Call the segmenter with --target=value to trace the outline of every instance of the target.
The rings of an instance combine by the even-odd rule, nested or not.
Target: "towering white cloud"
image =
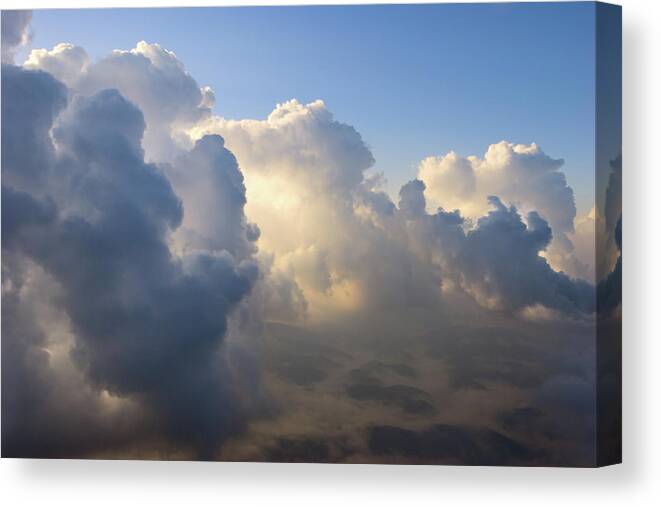
[[[142,143],[148,160],[163,161],[171,159],[180,149],[190,147],[180,145],[189,139],[180,133],[210,114],[215,100],[213,92],[209,87],[200,87],[185,69],[182,63],[173,52],[164,49],[158,45],[141,41],[131,50],[115,50],[109,55],[96,62],[91,62],[84,49],[70,44],[60,44],[49,51],[42,49],[33,50],[24,64],[27,68],[47,70],[77,93],[88,95],[107,88],[113,88],[138,106],[144,115],[147,125]]]
[[[421,175],[431,181],[431,188],[418,179],[402,187],[398,209],[364,172],[374,163],[370,152],[355,129],[336,121],[321,100],[305,105],[292,101],[278,106],[264,121],[249,120],[235,121],[212,117],[200,123],[191,132],[192,138],[211,132],[220,133],[239,160],[246,175],[249,216],[261,227],[260,249],[273,253],[275,268],[290,275],[301,286],[313,315],[328,312],[330,308],[354,310],[386,306],[398,307],[440,305],[443,290],[464,290],[485,307],[514,313],[537,304],[560,312],[593,311],[589,287],[553,271],[544,257],[555,258],[549,247],[558,227],[556,243],[563,252],[572,252],[572,246],[565,233],[573,232],[574,205],[572,192],[559,169],[561,161],[548,158],[538,147],[502,143],[491,146],[484,160],[459,158],[454,152],[440,159],[428,159],[421,164]],[[460,213],[426,213],[439,205],[460,208]],[[499,197],[518,204],[524,212],[525,221],[514,207],[505,207]],[[434,203],[427,207],[427,196]]]
[[[45,71],[49,73],[57,79],[69,86],[75,85],[80,77],[81,73],[87,69],[91,61],[86,51],[82,47],[74,45],[70,43],[59,43],[51,50],[43,49],[34,49],[31,51],[23,65],[26,69],[37,69]]]
[[[260,250],[274,255],[273,270],[291,277],[303,289],[311,316],[325,318],[337,311],[356,311],[383,305],[433,304],[438,298],[440,284],[432,266],[417,263],[415,256],[410,255],[404,232],[394,216],[395,206],[384,193],[373,186],[379,182],[365,178],[365,172],[374,162],[372,155],[357,131],[351,126],[337,122],[321,100],[305,105],[293,100],[277,106],[265,120],[230,120],[214,117],[200,123],[191,133],[193,138],[211,132],[223,135],[229,148],[235,153],[246,176],[248,216],[258,224],[262,233],[259,242]]]

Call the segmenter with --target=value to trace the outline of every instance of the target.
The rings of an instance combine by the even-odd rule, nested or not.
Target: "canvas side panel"
[[[621,441],[622,429],[622,364],[621,360],[622,344],[622,184],[622,31],[621,6],[596,3],[596,79],[595,108],[596,214],[595,241],[597,292],[597,344],[596,401],[597,421],[596,466],[603,466],[621,462],[622,445]]]

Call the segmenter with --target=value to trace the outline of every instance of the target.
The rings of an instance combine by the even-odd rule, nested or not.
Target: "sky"
[[[322,98],[339,121],[355,125],[372,151],[376,160],[375,169],[384,172],[389,182],[388,190],[395,196],[401,185],[413,177],[421,159],[453,150],[464,156],[483,155],[488,145],[504,140],[526,144],[537,142],[551,157],[565,159],[564,171],[575,194],[579,213],[586,213],[594,204],[594,23],[589,22],[595,9],[590,2],[553,4],[421,5],[334,6],[266,8],[59,10],[34,11],[32,48],[50,48],[64,40],[84,47],[94,60],[115,49],[130,49],[139,41],[155,42],[176,53],[199,83],[213,87],[217,97],[215,112],[227,118],[265,118],[276,104],[295,98],[305,103]]]

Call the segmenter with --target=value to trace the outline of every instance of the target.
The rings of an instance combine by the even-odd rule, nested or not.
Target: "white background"
[[[661,505],[660,384],[661,337],[658,321],[661,316],[661,299],[656,289],[660,285],[661,246],[658,239],[661,180],[657,150],[661,151],[661,128],[659,124],[661,84],[659,65],[661,58],[661,2],[654,0],[622,0],[624,20],[623,35],[624,55],[624,263],[624,464],[603,469],[534,469],[462,467],[268,464],[47,460],[0,460],[0,503],[10,506],[33,505],[175,505],[233,504],[242,505],[396,505],[404,507],[429,504],[511,506],[519,505],[568,506],[596,503],[603,505]],[[0,8],[182,5],[183,1],[10,1],[0,0]],[[316,1],[213,1],[195,0],[192,5],[311,3]]]

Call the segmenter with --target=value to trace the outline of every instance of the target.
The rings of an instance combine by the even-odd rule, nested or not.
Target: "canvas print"
[[[621,458],[621,273],[622,269],[621,8],[595,2],[44,10],[2,12],[2,457],[590,467],[618,463]]]

